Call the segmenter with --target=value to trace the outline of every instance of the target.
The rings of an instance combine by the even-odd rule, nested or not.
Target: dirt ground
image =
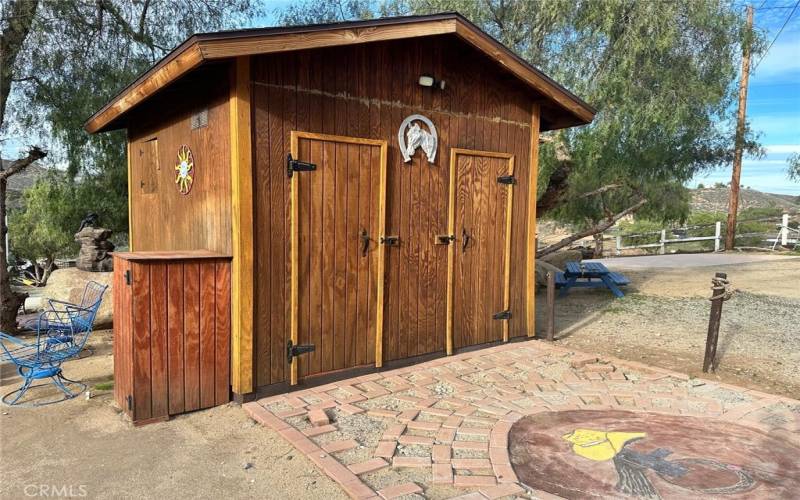
[[[111,390],[97,390],[95,386],[111,380],[113,371],[111,352],[111,331],[98,331],[89,342],[95,354],[66,364],[64,368],[65,377],[83,380],[92,388],[92,398],[88,400],[83,396],[64,402],[37,408],[0,407],[0,498],[22,498],[42,496],[77,496],[87,498],[134,498],[138,499],[189,498],[292,498],[329,499],[348,498],[337,486],[276,433],[255,423],[237,406],[231,405],[181,416],[170,421],[134,429],[115,409]],[[5,394],[19,385],[18,377],[8,364],[3,364],[1,392]],[[49,388],[41,388],[40,395],[53,395]]]
[[[762,259],[756,262],[692,267],[648,268],[626,265],[625,258],[605,261],[611,270],[620,270],[632,280],[623,299],[616,299],[606,290],[572,289],[566,298],[556,297],[556,327],[558,343],[566,347],[647,363],[660,367],[794,398],[800,397],[800,294],[800,259]],[[726,272],[737,294],[723,306],[718,352],[719,364],[716,373],[703,374],[701,370],[708,325],[712,277],[715,272]],[[538,333],[542,335],[546,317],[544,292],[537,294]]]

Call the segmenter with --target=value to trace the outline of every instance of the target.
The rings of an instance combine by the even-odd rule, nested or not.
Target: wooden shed
[[[193,35],[90,118],[85,127],[92,133],[126,128],[128,141],[131,260],[137,252],[209,251],[231,256],[231,387],[236,398],[288,389],[289,385],[313,383],[334,372],[340,375],[412,361],[534,334],[536,187],[539,132],[590,123],[595,110],[457,14],[443,14],[296,27],[245,30]]]

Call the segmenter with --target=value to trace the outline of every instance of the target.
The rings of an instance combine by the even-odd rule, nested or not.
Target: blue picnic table
[[[572,261],[566,263],[564,272],[560,272],[556,274],[556,287],[561,289],[560,295],[565,296],[570,288],[576,287],[581,288],[608,288],[616,297],[621,298],[624,294],[619,287],[629,284],[630,280],[620,273],[612,272],[604,265],[598,262],[577,262]]]

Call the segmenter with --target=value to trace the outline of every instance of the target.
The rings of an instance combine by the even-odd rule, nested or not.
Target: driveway
[[[462,498],[479,499],[521,496],[537,498],[617,498],[632,497],[691,498],[724,494],[729,498],[789,498],[800,489],[800,402],[613,358],[604,358],[564,349],[542,341],[527,341],[503,345],[246,403],[243,408],[253,419],[276,431],[355,498]]]

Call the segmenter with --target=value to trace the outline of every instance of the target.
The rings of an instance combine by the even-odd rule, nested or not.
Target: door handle
[[[362,257],[367,256],[368,248],[369,248],[370,238],[368,234],[366,229],[362,228],[360,235],[360,238],[362,242],[362,247],[361,251]]]
[[[465,253],[466,250],[469,242],[471,238],[471,236],[469,235],[464,227],[462,227],[462,253]]]

